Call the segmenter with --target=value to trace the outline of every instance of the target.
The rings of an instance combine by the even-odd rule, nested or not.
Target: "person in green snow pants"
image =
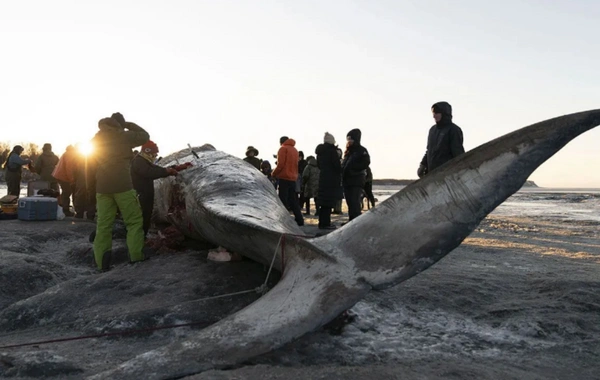
[[[149,134],[138,125],[126,121],[121,113],[115,113],[109,118],[101,119],[98,124],[99,131],[91,141],[94,148],[92,169],[95,173],[95,189],[97,204],[97,219],[96,234],[93,247],[95,261],[99,270],[105,271],[110,269],[112,244],[112,233],[114,221],[118,210],[120,210],[127,229],[127,244],[130,262],[137,262],[145,259],[142,249],[144,244],[143,220],[141,208],[135,192],[130,174],[130,164],[132,157],[132,149],[145,143],[149,140]]]
[[[130,190],[125,192],[114,194],[96,194],[97,208],[97,222],[96,235],[93,247],[95,259],[98,268],[102,270],[107,270],[110,264],[103,265],[104,254],[112,250],[112,236],[113,226],[117,212],[117,209],[120,210],[127,229],[127,245],[129,252],[129,257],[131,262],[141,261],[145,259],[144,255],[142,251],[144,243],[143,220],[141,208],[135,190]]]

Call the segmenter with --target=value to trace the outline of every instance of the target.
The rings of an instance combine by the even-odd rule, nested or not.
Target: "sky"
[[[454,121],[463,131],[466,151],[517,129],[562,114],[600,108],[600,50],[596,41],[600,33],[600,1],[542,1],[508,0],[504,2],[428,0],[411,1],[385,0],[190,0],[14,1],[0,0],[0,100],[2,141],[52,143],[58,155],[69,144],[87,141],[97,132],[97,121],[117,111],[147,130],[163,155],[193,145],[211,144],[223,151],[243,158],[248,145],[256,146],[260,158],[272,160],[282,135],[295,139],[297,148],[309,157],[328,131],[343,145],[348,130],[361,128],[363,144],[370,152],[374,177],[413,179],[425,149],[428,129],[432,126],[431,104],[443,100],[453,105]],[[543,187],[600,187],[600,127],[577,138],[539,168],[530,178]]]

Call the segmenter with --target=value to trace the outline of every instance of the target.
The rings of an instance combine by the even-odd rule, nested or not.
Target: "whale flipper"
[[[534,170],[578,135],[600,124],[600,110],[593,110],[559,117],[534,124],[493,140],[450,161],[400,191],[373,209],[339,229],[313,242],[320,250],[329,253],[347,265],[356,268],[356,277],[362,277],[375,288],[383,288],[395,285],[413,276],[433,264],[459,245],[479,224],[484,218],[506,199],[519,190]]]

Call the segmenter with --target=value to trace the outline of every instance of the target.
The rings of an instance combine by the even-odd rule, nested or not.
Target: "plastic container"
[[[32,221],[57,220],[57,213],[58,203],[56,198],[48,197],[25,197],[18,200],[18,220]]]
[[[27,191],[27,197],[31,197],[37,195],[38,190],[45,189],[49,189],[51,184],[47,181],[36,180],[34,181],[30,181],[28,182]]]

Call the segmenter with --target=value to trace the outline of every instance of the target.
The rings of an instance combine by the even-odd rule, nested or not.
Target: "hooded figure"
[[[253,166],[260,170],[261,165],[262,161],[257,157],[259,153],[257,149],[252,146],[248,146],[245,154],[246,156],[243,160],[249,163]]]
[[[22,175],[22,166],[25,165],[31,164],[31,160],[22,158],[19,156],[23,153],[24,149],[21,145],[15,145],[12,151],[10,152],[6,161],[4,164],[4,168],[6,172],[5,177],[7,184],[8,195],[13,195],[19,197],[20,193],[20,187]]]
[[[342,175],[344,190],[344,194],[348,208],[349,222],[361,214],[361,198],[366,179],[366,171],[370,164],[370,157],[368,151],[361,144],[361,131],[358,129],[353,129],[347,133],[347,149],[344,155],[344,159],[342,163]]]
[[[38,158],[35,165],[35,170],[40,176],[41,180],[46,181],[49,183],[51,189],[58,191],[59,189],[58,183],[56,179],[52,176],[54,170],[60,159],[53,153],[51,144],[47,143],[43,144],[42,153]]]
[[[94,161],[97,208],[97,226],[93,249],[95,259],[98,269],[107,271],[110,267],[112,244],[112,232],[117,210],[121,211],[127,230],[127,243],[130,263],[145,260],[142,250],[144,242],[143,221],[142,213],[136,193],[133,187],[130,171],[132,148],[142,145],[150,139],[148,133],[138,125],[126,121],[121,113],[115,113],[109,118],[101,119],[98,123],[99,130],[91,141],[94,148]]]
[[[342,169],[338,149],[335,144],[335,140],[333,136],[326,132],[324,138],[324,143],[317,146],[315,152],[317,156],[317,163],[319,170],[318,190],[317,195],[319,211],[319,220],[318,225],[319,229],[335,229],[331,224],[331,213],[337,202],[343,198],[342,177]]]
[[[438,102],[433,105],[431,109],[436,124],[430,128],[428,136],[426,152],[420,164],[417,174],[421,177],[454,158],[464,153],[463,140],[463,134],[461,128],[452,122],[452,108],[450,104],[446,102]]]

